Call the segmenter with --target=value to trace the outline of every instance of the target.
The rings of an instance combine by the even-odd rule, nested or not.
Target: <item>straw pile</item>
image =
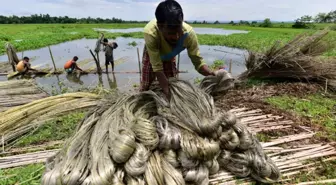
[[[3,137],[5,144],[9,144],[13,142],[25,134],[34,129],[45,123],[46,121],[56,117],[57,116],[63,115],[72,111],[92,107],[98,104],[97,103],[98,95],[87,93],[78,92],[76,93],[72,93],[64,94],[56,96],[49,97],[31,102],[30,103],[12,108],[0,113],[0,132]]]
[[[220,170],[226,170],[239,177],[245,177],[250,176],[259,181],[266,182],[278,181],[280,172],[269,157],[265,155],[259,142],[235,116],[228,112],[222,113],[216,110],[212,96],[206,93],[203,89],[197,88],[185,81],[170,79],[171,99],[169,103],[157,93],[150,91],[119,97],[115,103],[106,104],[91,111],[81,123],[75,135],[66,142],[61,150],[54,156],[47,160],[46,171],[42,180],[43,185],[65,184],[69,185],[82,184],[86,185],[90,184],[99,185],[116,184],[121,185],[125,184],[176,185],[192,184],[205,185],[209,184],[209,175],[215,174]],[[215,79],[211,80],[214,84],[231,86],[232,80],[224,70],[216,76],[222,80]],[[212,85],[207,76],[200,84],[205,89],[219,89]]]
[[[336,63],[335,59],[324,59],[318,56],[328,50],[330,46],[329,46],[322,40],[328,33],[328,31],[321,31],[310,36],[306,33],[300,35],[285,45],[281,47],[279,41],[264,54],[259,54],[251,52],[246,62],[247,71],[240,76],[240,79],[255,78],[259,78],[264,79],[269,78],[278,79],[288,79],[315,82],[319,83],[323,85],[327,84],[330,89],[336,91]]]
[[[10,81],[6,81],[0,82],[0,111],[3,111],[8,109],[11,107],[26,104],[38,99],[44,98],[48,96],[48,94],[46,93],[37,86],[33,81],[29,80],[14,80]]]

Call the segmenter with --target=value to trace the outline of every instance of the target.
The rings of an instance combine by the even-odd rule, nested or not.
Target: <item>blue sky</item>
[[[183,7],[186,20],[260,20],[268,17],[272,20],[283,21],[291,21],[303,15],[315,15],[320,12],[328,12],[336,8],[336,0],[249,0],[177,0]],[[160,1],[154,0],[11,0],[2,2],[2,6],[0,6],[0,14],[5,15],[16,15],[23,16],[33,14],[44,14],[48,13],[53,16],[86,17],[90,16],[95,17],[108,18],[115,17],[127,20],[151,20],[154,16],[155,8]]]

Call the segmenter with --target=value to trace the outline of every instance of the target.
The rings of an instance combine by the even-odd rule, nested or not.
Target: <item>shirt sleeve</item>
[[[188,50],[188,55],[192,62],[196,70],[199,71],[199,70],[203,65],[207,65],[206,64],[203,58],[200,54],[199,45],[198,41],[197,36],[194,30],[192,30],[189,34],[186,44],[187,52]]]
[[[163,71],[163,64],[160,55],[159,47],[156,38],[149,34],[145,33],[144,36],[146,48],[147,49],[150,60],[150,62],[152,66],[154,72]]]

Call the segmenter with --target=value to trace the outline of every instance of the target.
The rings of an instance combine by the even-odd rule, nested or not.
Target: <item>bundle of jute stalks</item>
[[[9,144],[45,123],[47,121],[70,112],[75,111],[82,109],[93,107],[98,104],[99,96],[95,94],[80,92],[70,93],[54,96],[49,97],[38,100],[22,105],[11,108],[3,112],[0,112],[0,131],[4,144]]]
[[[239,177],[250,177],[263,182],[274,182],[279,179],[280,173],[278,169],[270,159],[265,155],[259,142],[233,114],[227,113],[221,113],[216,109],[212,96],[205,92],[219,92],[219,89],[228,90],[220,87],[227,87],[232,86],[233,80],[226,71],[220,71],[216,78],[206,77],[201,84],[201,88],[196,87],[186,81],[170,79],[170,86],[171,98],[169,102],[158,93],[151,91],[121,96],[114,102],[98,106],[88,114],[80,124],[74,136],[68,140],[61,150],[54,156],[48,159],[42,181],[43,185],[65,184],[70,185],[105,185],[109,184],[118,185],[128,184],[133,185],[165,185],[179,185],[190,184],[205,185],[209,184],[209,175],[215,174],[220,170],[226,170]]]
[[[324,31],[320,31],[310,35],[306,33],[299,35],[293,40],[282,46],[280,42],[276,42],[266,53],[262,54],[251,52],[246,62],[247,71],[240,75],[240,79],[256,78],[263,79],[290,80],[298,80],[306,82],[315,82],[327,87],[331,90],[336,91],[336,59],[321,57],[323,53],[335,47],[335,45],[329,44],[326,41],[326,37],[329,32],[325,29]]]

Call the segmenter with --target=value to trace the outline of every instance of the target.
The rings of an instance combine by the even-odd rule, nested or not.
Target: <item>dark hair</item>
[[[25,60],[29,60],[29,58],[25,56],[23,59]]]
[[[79,59],[77,58],[79,57],[75,56],[74,55],[73,60],[77,61]]]
[[[115,50],[118,46],[119,45],[115,42],[113,42],[114,48]]]
[[[181,26],[183,21],[183,12],[182,8],[179,3],[174,0],[166,0],[159,3],[159,4],[156,9],[155,14],[157,21],[158,24],[162,24],[167,23],[167,26],[170,28],[176,28]]]
[[[108,40],[109,39],[105,38],[104,37],[103,42],[108,42]]]

